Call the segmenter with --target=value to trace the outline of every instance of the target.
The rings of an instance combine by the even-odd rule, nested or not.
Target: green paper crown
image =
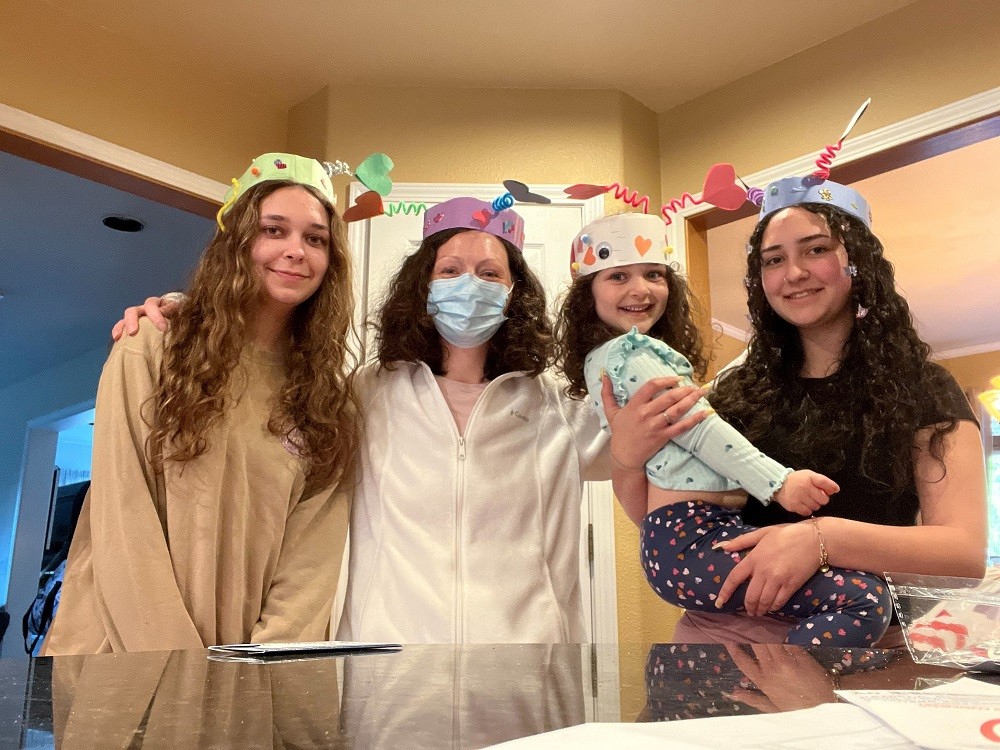
[[[223,230],[222,217],[236,201],[240,195],[253,186],[263,182],[275,180],[285,180],[313,187],[332,205],[337,205],[330,178],[322,164],[314,159],[286,153],[268,153],[255,158],[244,174],[238,180],[234,178],[232,186],[227,192],[224,202],[217,215],[219,226]]]

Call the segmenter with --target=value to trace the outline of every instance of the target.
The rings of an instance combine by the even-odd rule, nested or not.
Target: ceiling
[[[269,0],[78,0],[68,3],[44,2],[78,28],[81,47],[86,47],[88,26],[118,35],[154,59],[183,61],[219,83],[253,80],[260,95],[290,107],[329,84],[537,88],[619,89],[660,113],[910,4],[914,0],[840,0],[835,4],[790,0],[767,6],[723,0],[636,0],[625,3],[600,0],[508,0],[502,3],[459,3],[454,0],[343,2],[304,0],[282,5]]]
[[[127,305],[136,304],[152,294],[185,287],[190,271],[214,231],[212,221],[2,152],[0,152],[0,205],[5,213],[0,224],[0,331],[0,389],[110,342],[110,328]],[[106,215],[125,215],[141,221],[146,227],[135,235],[113,231],[101,224]]]
[[[866,197],[873,210],[873,229],[885,247],[885,255],[895,266],[897,286],[908,301],[920,334],[940,358],[1000,349],[1000,294],[997,289],[1000,272],[1000,205],[996,197],[996,175],[1000,167],[1000,137],[986,140],[852,184]],[[708,230],[712,318],[729,333],[744,333],[748,330],[746,299],[744,286],[745,258],[743,250],[755,223],[755,216]]]

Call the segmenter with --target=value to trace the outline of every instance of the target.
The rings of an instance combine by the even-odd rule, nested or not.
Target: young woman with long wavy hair
[[[60,654],[200,648],[227,642],[313,640],[325,637],[346,535],[359,425],[348,344],[353,306],[349,255],[344,222],[334,208],[331,183],[319,162],[287,154],[270,154],[257,158],[220,214],[220,229],[203,254],[184,305],[167,334],[144,320],[137,335],[117,341],[103,370],[98,389],[91,488],[72,545],[60,604],[43,653]]]

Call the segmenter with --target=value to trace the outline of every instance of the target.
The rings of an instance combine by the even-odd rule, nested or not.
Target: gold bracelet
[[[828,554],[823,535],[818,524],[820,520],[814,517],[811,520],[814,526],[818,538],[820,550],[820,564],[818,570],[821,573],[829,573],[830,567],[828,560]]]

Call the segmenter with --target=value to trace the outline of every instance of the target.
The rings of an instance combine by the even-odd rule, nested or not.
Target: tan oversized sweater
[[[305,464],[266,429],[271,407],[283,380],[283,366],[275,356],[250,346],[232,376],[225,414],[209,433],[209,451],[186,463],[166,462],[163,475],[155,474],[144,453],[149,430],[140,413],[158,379],[165,337],[144,319],[137,336],[118,341],[105,365],[98,387],[91,486],[71,547],[59,607],[43,652],[47,655],[200,648],[219,643],[323,639],[326,635],[347,532],[350,494],[334,486],[305,497]]]

